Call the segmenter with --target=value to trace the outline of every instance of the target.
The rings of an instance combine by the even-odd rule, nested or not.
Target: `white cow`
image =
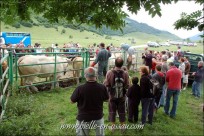
[[[77,85],[79,82],[79,78],[81,75],[80,74],[82,69],[83,71],[83,58],[81,57],[76,57],[72,60],[73,72],[73,77],[77,79]],[[95,60],[95,56],[94,58],[90,58],[90,64],[88,65],[93,64],[91,63]],[[96,64],[95,67],[98,67],[98,64]]]
[[[55,63],[55,57],[53,56],[49,57],[45,56],[25,55],[27,56],[20,57],[18,60],[18,65],[19,74],[20,76],[34,74],[42,74],[44,75],[40,75],[24,77],[25,81],[24,80],[25,85],[32,85],[33,82],[36,77],[43,78],[52,77],[53,79],[54,75],[54,70],[55,64],[34,65],[31,64],[53,63]],[[62,63],[56,64],[56,72],[60,72],[61,73],[56,73],[56,80],[59,80],[66,72],[68,68],[68,60],[67,58],[60,57],[56,57],[56,62],[67,62],[67,63]],[[38,89],[34,86],[30,86],[31,88],[31,90],[33,90],[38,93]],[[31,66],[19,66],[21,65],[33,65]],[[56,84],[57,88],[59,86],[58,81]],[[31,92],[28,86],[27,89],[30,93]],[[21,85],[23,85],[23,81],[21,79]],[[46,74],[47,73],[49,74]],[[54,83],[53,84],[54,86]]]

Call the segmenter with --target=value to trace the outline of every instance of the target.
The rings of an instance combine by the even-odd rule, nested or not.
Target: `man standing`
[[[105,85],[108,89],[109,97],[109,121],[112,122],[112,127],[113,127],[112,131],[114,131],[114,127],[116,118],[116,112],[118,112],[119,116],[119,120],[122,126],[125,122],[125,93],[129,86],[129,78],[128,73],[123,71],[121,67],[123,66],[123,59],[120,57],[119,57],[115,59],[115,66],[114,70],[109,70],[107,73],[106,78],[104,82]],[[123,132],[124,129],[120,130]],[[120,84],[118,80],[122,81],[120,82]]]
[[[150,51],[148,50],[144,55],[143,53],[142,59],[144,59],[145,65],[148,66],[149,70],[149,73],[151,73],[152,65],[152,59],[153,57]]]
[[[185,75],[185,65],[184,61],[185,61],[183,57],[181,57],[179,61],[180,62],[179,66],[179,70],[180,69],[182,73],[181,84],[181,90],[183,87],[183,78]]]
[[[168,59],[167,55],[163,55],[162,58],[161,68],[161,72],[165,75],[166,75],[166,71],[167,72],[169,68],[168,69],[167,59]],[[166,82],[163,86],[162,90],[162,94],[160,100],[160,105],[159,106],[163,107],[165,104],[165,99],[166,97],[165,96],[167,87],[166,86]]]
[[[91,64],[91,67],[95,67],[93,66],[98,63],[98,74],[99,80],[102,84],[103,80],[103,77],[106,76],[108,64],[108,60],[110,56],[111,58],[111,54],[109,50],[108,52],[105,48],[105,44],[104,43],[100,43],[100,50],[97,56],[96,57],[95,61]]]
[[[175,66],[173,62],[170,62],[169,65],[170,69],[167,71],[166,76],[167,90],[166,103],[164,108],[165,114],[169,115],[170,100],[173,95],[173,105],[170,113],[170,117],[174,118],[176,114],[176,113],[178,98],[181,88],[181,82],[182,74],[181,70],[180,70]]]
[[[78,111],[77,120],[77,125],[79,125],[78,129],[77,127],[76,130],[77,136],[79,135],[82,136],[88,136],[89,134],[90,129],[95,129],[96,133],[97,136],[100,135],[100,136],[104,135],[104,130],[102,126],[104,125],[103,112],[103,102],[107,100],[108,100],[108,94],[105,86],[96,82],[96,71],[94,68],[90,67],[85,69],[85,77],[87,82],[84,84],[77,87],[74,91],[71,97],[71,103],[73,103],[77,102]],[[94,126],[94,128],[87,128],[87,126]]]
[[[192,85],[192,96],[193,94],[196,98],[200,98],[201,85],[203,81],[204,77],[204,70],[203,65],[204,65],[203,61],[199,61],[198,64],[198,70],[191,75],[195,76],[195,79]]]
[[[133,55],[135,50],[133,46],[126,44],[121,44],[121,49],[122,49],[128,53],[127,64],[127,69],[129,70],[132,64],[132,55]]]
[[[188,60],[188,56],[187,56],[184,58],[185,62],[184,60],[185,66],[185,70],[183,78],[183,90],[186,90],[188,83],[188,77],[190,70],[191,66],[189,61]]]
[[[152,75],[152,78],[157,81],[159,82],[159,84],[158,88],[155,89],[156,94],[155,92],[154,96],[155,94],[155,108],[158,109],[160,105],[160,102],[159,104],[161,96],[163,91],[163,87],[165,83],[165,74],[162,72],[161,71],[162,66],[160,65],[156,65],[156,69],[155,67],[156,73]]]

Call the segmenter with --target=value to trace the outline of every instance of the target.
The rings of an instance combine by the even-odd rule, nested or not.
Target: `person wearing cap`
[[[93,66],[96,65],[98,62],[98,77],[100,82],[102,83],[103,81],[103,77],[105,77],[107,72],[108,62],[109,57],[111,57],[111,55],[110,51],[109,51],[105,49],[105,45],[104,43],[100,43],[100,51],[99,51],[97,56],[96,57],[95,61],[91,64],[91,67],[95,67]]]
[[[132,55],[133,55],[135,50],[134,47],[128,44],[123,44],[125,43],[121,44],[121,49],[127,52],[128,53],[127,64],[127,69],[129,70],[132,64]]]
[[[85,72],[86,83],[77,87],[71,96],[71,103],[77,103],[78,110],[77,119],[76,117],[77,121],[76,123],[80,126],[76,128],[76,134],[82,136],[88,136],[90,131],[90,129],[95,129],[96,134],[97,136],[101,135],[100,136],[104,135],[104,130],[102,126],[104,125],[103,112],[103,102],[108,100],[109,98],[106,87],[102,84],[97,83],[96,78],[96,72],[95,68],[91,67],[89,67],[85,69],[84,74]],[[86,127],[88,126],[95,126],[94,128]]]

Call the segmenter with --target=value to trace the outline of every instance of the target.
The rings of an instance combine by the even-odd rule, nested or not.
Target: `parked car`
[[[154,42],[149,42],[146,44],[150,47],[159,47],[160,45],[158,43]]]
[[[167,43],[160,43],[161,46],[170,46],[170,44],[166,42]]]
[[[190,53],[186,53],[185,52],[184,57],[188,56],[191,67],[188,80],[189,80],[189,84],[191,84],[194,80],[194,76],[192,76],[192,73],[197,71],[198,67],[199,66],[197,66],[199,61],[204,61],[204,57],[203,54],[198,54]],[[179,65],[179,62],[175,62],[175,64],[178,68]]]

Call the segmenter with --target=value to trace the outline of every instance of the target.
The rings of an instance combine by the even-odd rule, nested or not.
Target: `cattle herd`
[[[43,80],[42,78],[46,79],[46,81],[48,80],[50,81],[47,81],[52,83],[52,89],[55,85],[55,87],[59,87],[59,82],[56,81],[63,81],[63,79],[72,78],[76,80],[77,84],[79,83],[79,78],[82,77],[81,73],[84,68],[83,63],[84,58],[80,57],[82,56],[77,56],[71,59],[65,54],[58,54],[56,58],[56,60],[54,56],[42,55],[26,55],[19,57],[18,62],[17,60],[18,72],[19,76],[21,80],[20,81],[20,86],[24,86],[28,92],[37,92],[39,91],[38,87],[35,86],[38,86],[33,84],[39,83],[39,81]],[[109,59],[109,69],[113,68],[114,66],[114,62],[116,57],[122,56],[124,55],[120,52],[113,52],[111,57]],[[5,70],[8,66],[6,61],[4,61],[2,65],[2,68],[4,72]],[[95,56],[89,58],[89,65],[95,60]],[[136,61],[136,56],[133,56],[133,61]],[[99,65],[95,65],[96,69]],[[56,62],[56,66],[55,64],[55,60]]]

